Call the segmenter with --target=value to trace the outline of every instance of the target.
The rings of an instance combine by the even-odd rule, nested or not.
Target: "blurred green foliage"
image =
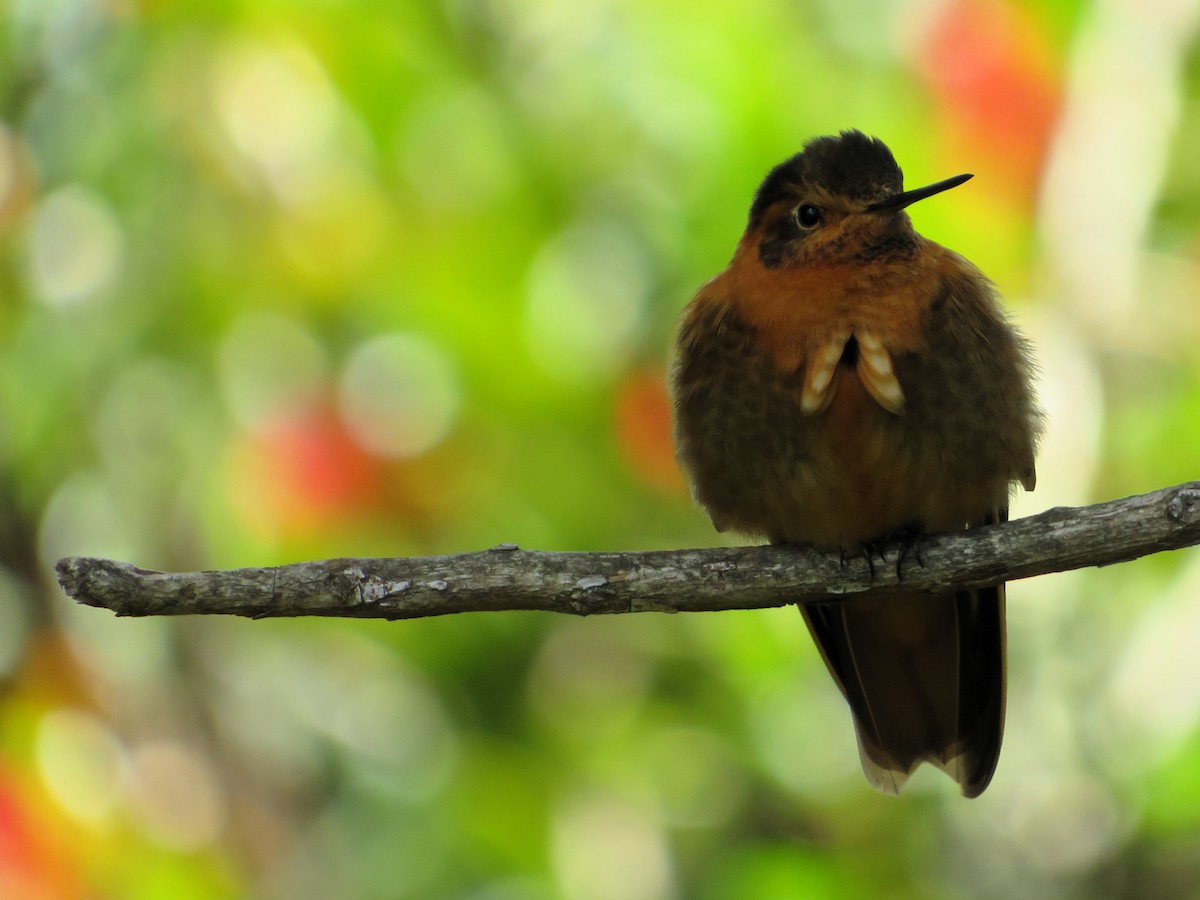
[[[850,720],[793,610],[561,622],[529,613],[404,622],[128,621],[70,606],[52,583],[56,557],[89,553],[174,569],[270,564],[304,558],[458,552],[510,541],[546,550],[700,546],[720,539],[690,502],[672,459],[663,372],[677,311],[730,257],[757,181],[810,136],[855,126],[887,140],[915,184],[973,170],[975,182],[913,213],[922,232],[963,252],[994,277],[1039,353],[1049,425],[1036,492],[1017,511],[1115,496],[1194,478],[1200,402],[1196,137],[1200,124],[1194,4],[700,0],[684,8],[668,0],[507,0],[399,3],[242,0],[6,0],[0,3],[0,674],[0,897],[465,898],[476,900],[853,897],[1183,897],[1200,886],[1200,661],[1200,565],[1194,552],[1019,584],[1010,589],[1010,732],[998,775],[983,799],[963,802],[947,779],[922,772],[898,801],[876,795],[861,781]]]

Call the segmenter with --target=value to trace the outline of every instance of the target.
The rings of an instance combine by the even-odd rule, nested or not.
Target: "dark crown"
[[[774,167],[759,187],[750,210],[750,221],[755,222],[770,205],[781,200],[795,197],[797,189],[820,187],[831,193],[864,203],[876,202],[898,194],[903,190],[903,175],[889,148],[879,139],[869,137],[858,130],[846,130],[835,136],[825,136],[814,138],[805,144],[803,151]]]

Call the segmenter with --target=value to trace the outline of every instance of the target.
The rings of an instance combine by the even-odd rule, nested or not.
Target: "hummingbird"
[[[704,285],[681,315],[671,373],[676,455],[697,500],[718,530],[844,553],[863,553],[898,535],[919,546],[920,535],[1005,521],[1013,485],[1035,488],[1035,453],[1042,421],[1034,394],[1031,347],[1005,316],[992,283],[965,258],[915,232],[907,207],[966,182],[968,173],[905,192],[901,170],[886,144],[855,129],[816,138],[768,173],[752,199],[747,225],[727,268]],[[922,761],[944,770],[968,798],[984,792],[999,758],[1005,715],[1005,587],[927,593],[865,593],[836,602],[800,605],[809,630],[853,717],[863,772],[877,789],[895,795]]]

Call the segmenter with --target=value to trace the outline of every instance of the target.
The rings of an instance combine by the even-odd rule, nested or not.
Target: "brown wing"
[[[677,457],[691,484],[696,500],[705,508],[717,529],[779,537],[778,522],[792,522],[805,515],[796,497],[804,491],[795,485],[818,481],[818,454],[823,453],[816,440],[816,416],[803,411],[801,399],[807,364],[803,355],[797,352],[794,369],[783,372],[763,348],[757,334],[723,298],[719,281],[704,288],[685,312],[676,344],[671,380],[674,411],[674,433]]]

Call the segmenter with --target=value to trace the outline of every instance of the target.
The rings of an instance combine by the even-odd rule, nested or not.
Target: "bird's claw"
[[[898,582],[903,582],[902,568],[905,561],[911,556],[918,563],[919,567],[924,568],[925,564],[922,547],[925,534],[924,529],[917,525],[911,525],[897,532],[894,536],[900,543],[895,569]]]
[[[881,561],[886,561],[879,544],[875,542],[866,542],[859,547],[857,555],[861,555],[868,567],[869,573],[869,580],[874,582],[876,571],[876,565],[872,555],[878,555]]]
[[[875,577],[876,565],[874,557],[878,557],[881,563],[888,564],[887,549],[892,542],[898,542],[899,546],[894,565],[897,581],[903,582],[903,565],[911,556],[922,569],[925,565],[922,546],[925,533],[922,527],[916,524],[903,527],[876,540],[864,542],[859,548],[859,552],[867,563],[872,581]],[[845,568],[847,558],[846,551],[842,549],[842,563]]]

